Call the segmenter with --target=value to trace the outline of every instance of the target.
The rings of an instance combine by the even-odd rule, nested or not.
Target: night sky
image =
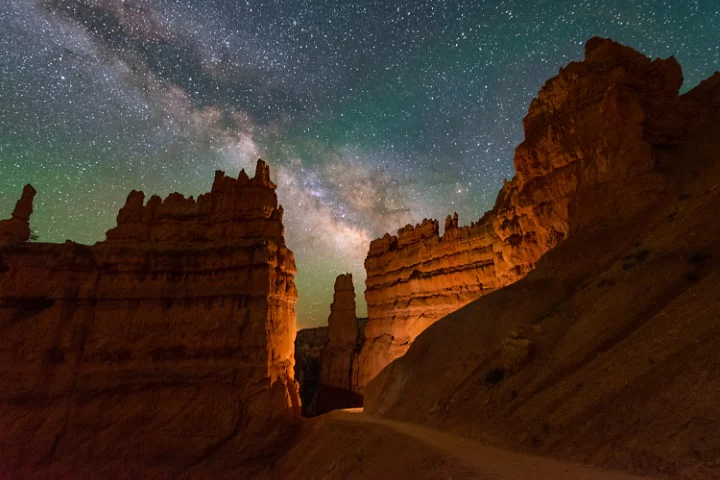
[[[503,179],[513,177],[512,152],[522,138],[522,118],[540,86],[565,64],[582,58],[583,44],[594,35],[610,37],[655,57],[676,56],[685,71],[685,91],[720,68],[720,3],[716,0],[631,1],[627,0],[442,1],[294,0],[261,1],[219,0],[2,0],[0,7],[0,218],[7,218],[25,183],[32,183],[39,191],[31,224],[41,241],[95,243],[103,238],[131,189],[164,195],[176,191],[193,196],[209,190],[216,168],[236,176],[242,167],[253,174],[257,157],[269,161],[285,213],[286,241],[297,257],[298,325],[312,326],[326,323],[335,275],[352,271],[359,300],[364,289],[363,261],[371,239],[427,216],[440,219],[457,210],[462,224],[469,224],[491,208]]]

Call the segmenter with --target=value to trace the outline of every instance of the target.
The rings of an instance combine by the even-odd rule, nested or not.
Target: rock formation
[[[83,469],[98,477],[120,465],[123,472],[153,468],[182,469],[219,462],[247,463],[287,441],[300,415],[297,386],[293,378],[296,294],[294,256],[284,243],[282,217],[266,163],[258,161],[256,176],[250,180],[243,170],[237,180],[218,171],[211,191],[195,200],[175,193],[163,200],[154,195],[145,205],[143,192],[131,192],[106,240],[91,247],[75,244],[5,244],[0,250],[0,421],[2,461],[0,475],[49,469],[50,476],[76,478]],[[27,188],[12,220],[27,222],[33,190]]]
[[[416,338],[405,355],[385,368],[365,389],[365,409],[373,414],[415,422],[514,449],[564,457],[651,474],[665,474],[687,478],[719,478],[720,418],[718,410],[720,287],[720,218],[708,213],[720,211],[720,72],[685,95],[677,95],[683,77],[675,59],[652,61],[629,47],[598,38],[588,41],[584,62],[574,62],[545,84],[524,121],[526,138],[515,154],[516,178],[503,186],[494,209],[473,227],[450,231],[452,242],[437,236],[434,223],[373,243],[368,261],[368,300],[375,338],[387,331],[389,348],[398,336],[408,339],[428,322],[415,305],[435,301],[432,291],[457,295],[512,279],[536,263],[537,268],[518,282],[482,297],[430,326]],[[444,250],[481,265],[475,274],[455,277],[450,260],[438,254]],[[540,258],[560,237],[566,239]],[[485,250],[477,238],[485,231]]]
[[[362,398],[356,393],[358,344],[360,340],[359,324],[356,314],[355,294],[352,275],[348,273],[337,277],[334,287],[334,295],[328,322],[328,342],[321,356],[321,373],[318,391],[316,414],[322,414],[336,408],[362,406]]]
[[[358,337],[358,320],[356,316],[356,309],[355,294],[352,274],[349,273],[337,276],[334,286],[334,290],[333,301],[330,307],[331,311],[328,321],[328,339],[330,344],[341,346],[341,345],[356,344]],[[337,383],[332,381],[328,383]]]
[[[24,187],[21,198],[17,203],[10,219],[0,221],[0,246],[26,242],[31,238],[31,232],[29,224],[29,219],[33,211],[33,200],[36,194],[36,190],[29,184]]]
[[[117,227],[107,232],[108,242],[149,242],[153,243],[237,241],[264,239],[273,240],[284,247],[282,219],[283,209],[277,203],[274,184],[270,181],[268,165],[260,159],[255,177],[251,179],[243,170],[237,179],[225,176],[224,172],[217,171],[211,192],[200,196],[197,201],[177,193],[170,194],[165,200],[153,195],[145,205],[143,192],[131,192],[124,207],[119,211]]]
[[[370,320],[366,332],[367,340],[360,355],[358,389],[361,393],[364,385],[389,363],[405,353],[418,335],[439,319],[487,293],[515,282],[534,269],[539,258],[574,231],[611,218],[619,208],[627,213],[646,207],[664,187],[664,177],[655,171],[653,147],[672,146],[677,142],[685,118],[678,108],[677,92],[682,82],[681,68],[674,59],[652,61],[632,49],[598,38],[588,41],[585,61],[572,63],[546,84],[531,105],[524,121],[525,141],[515,150],[516,177],[503,185],[494,207],[477,222],[465,227],[458,227],[458,215],[448,216],[442,237],[436,220],[426,220],[414,227],[407,225],[395,236],[387,235],[372,242],[365,264],[367,272],[366,295]],[[630,199],[624,189],[628,177],[644,186]]]

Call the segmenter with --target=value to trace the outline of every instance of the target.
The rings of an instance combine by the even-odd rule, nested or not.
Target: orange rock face
[[[21,199],[18,201],[10,219],[0,221],[0,246],[26,242],[30,239],[31,233],[29,225],[29,219],[33,211],[33,200],[36,194],[36,190],[30,185],[26,185],[23,190]]]
[[[174,193],[164,200],[154,196],[144,205],[142,192],[132,192],[118,216],[118,226],[107,233],[107,240],[90,247],[76,244],[19,244],[0,247],[0,412],[1,447],[4,469],[86,468],[93,472],[110,465],[144,469],[159,465],[174,469],[212,461],[248,462],[287,440],[299,414],[299,396],[293,379],[296,287],[294,258],[283,239],[282,215],[266,163],[259,161],[255,178],[249,179],[243,171],[237,180],[217,172],[211,192],[193,200]]]
[[[572,63],[544,85],[538,97],[531,104],[524,122],[525,140],[516,150],[514,162],[517,175],[501,189],[494,208],[470,226],[458,227],[457,215],[447,218],[442,237],[437,220],[424,220],[420,225],[403,227],[396,236],[387,235],[372,242],[365,264],[367,272],[366,291],[369,319],[365,334],[367,339],[359,357],[358,392],[390,362],[404,354],[417,336],[437,320],[485,294],[517,281],[533,269],[541,256],[577,229],[603,222],[621,209],[626,212],[643,209],[664,186],[664,178],[654,171],[653,145],[673,145],[685,121],[678,99],[678,90],[682,82],[682,71],[674,58],[652,61],[638,52],[609,40],[594,38],[587,43],[585,61]],[[639,179],[643,187],[630,196],[620,195],[628,178]],[[579,202],[590,207],[578,210]]]
[[[337,277],[334,288],[334,296],[328,323],[328,342],[321,354],[321,368],[320,383],[318,387],[316,414],[322,414],[336,408],[342,408],[354,406],[361,406],[361,398],[355,392],[356,388],[358,359],[359,326],[356,311],[355,295],[352,275],[348,273]]]

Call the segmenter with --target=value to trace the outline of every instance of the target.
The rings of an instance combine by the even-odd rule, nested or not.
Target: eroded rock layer
[[[146,204],[142,192],[132,192],[118,215],[118,226],[107,233],[107,241],[95,245],[18,243],[0,248],[0,445],[3,469],[86,468],[93,472],[113,464],[144,469],[154,465],[182,468],[219,458],[238,463],[256,458],[286,439],[299,414],[299,397],[293,377],[296,297],[294,256],[283,240],[282,215],[266,163],[259,161],[254,179],[242,172],[237,180],[218,171],[211,191],[195,200],[175,193],[163,200],[154,195]]]
[[[516,150],[514,161],[517,176],[503,185],[493,209],[471,226],[459,227],[457,215],[447,217],[442,237],[437,220],[426,220],[415,227],[408,225],[393,236],[387,234],[371,243],[365,264],[367,272],[366,297],[370,319],[366,331],[367,340],[360,355],[358,386],[359,392],[387,364],[404,354],[417,336],[436,321],[479,297],[518,280],[534,269],[539,258],[575,230],[600,223],[612,217],[620,209],[629,214],[647,206],[665,186],[665,178],[656,171],[657,151],[675,144],[688,122],[678,100],[678,90],[682,82],[681,68],[674,59],[652,61],[638,52],[608,40],[596,38],[587,42],[585,61],[572,63],[546,84],[531,105],[524,121],[525,139]],[[623,191],[628,178],[643,187],[629,193]]]
[[[359,343],[360,339],[359,324],[356,314],[355,294],[352,275],[348,273],[337,277],[334,287],[334,296],[328,323],[328,341],[321,354],[321,374],[318,389],[316,414],[322,414],[336,408],[356,407],[362,405],[362,398],[356,393],[356,389]]]

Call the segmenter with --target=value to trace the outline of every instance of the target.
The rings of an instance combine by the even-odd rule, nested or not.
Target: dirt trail
[[[479,480],[541,480],[546,479],[559,480],[563,479],[582,480],[634,480],[651,478],[618,472],[606,471],[585,465],[571,463],[549,458],[521,454],[486,446],[472,440],[410,423],[383,419],[362,412],[362,409],[349,409],[332,412],[328,414],[338,421],[380,425],[407,437],[417,440],[441,454],[452,458],[477,472]]]

